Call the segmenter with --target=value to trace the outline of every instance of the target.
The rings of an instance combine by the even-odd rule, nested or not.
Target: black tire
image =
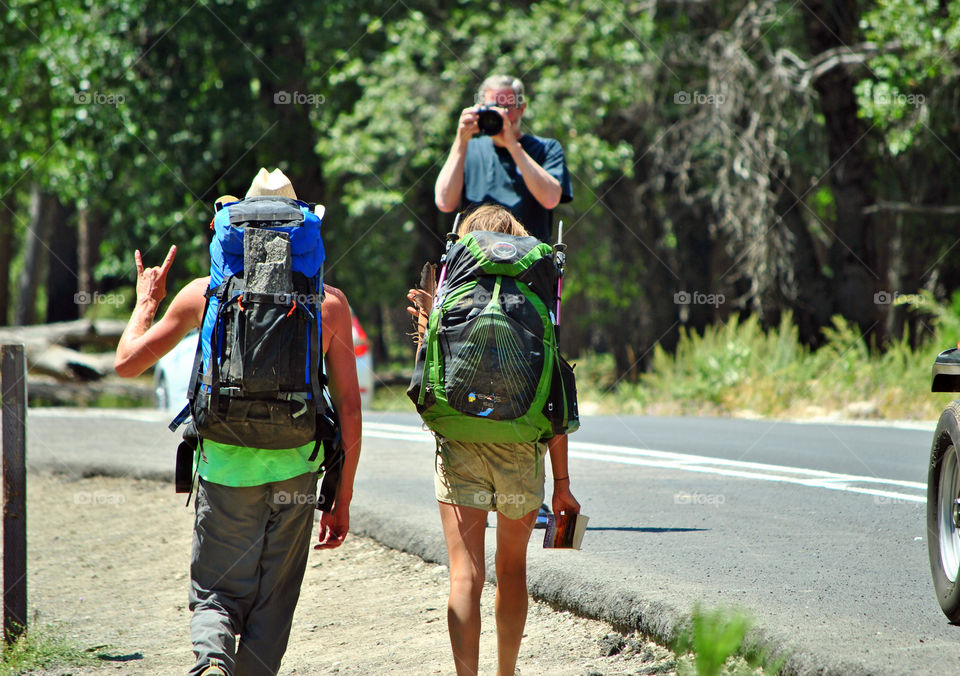
[[[960,624],[960,502],[960,463],[957,456],[960,451],[960,401],[953,401],[943,410],[937,426],[931,450],[928,474],[927,509],[928,552],[934,586],[938,601],[944,613],[952,623]]]

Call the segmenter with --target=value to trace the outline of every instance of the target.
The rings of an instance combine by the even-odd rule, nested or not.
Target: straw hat
[[[270,195],[275,195],[293,199],[298,199],[291,182],[287,176],[279,169],[269,172],[264,168],[261,168],[251,184],[246,194],[246,197]]]
[[[232,195],[226,194],[228,195],[223,195],[217,198],[214,202],[215,209],[218,210],[223,205],[239,201],[239,198]]]

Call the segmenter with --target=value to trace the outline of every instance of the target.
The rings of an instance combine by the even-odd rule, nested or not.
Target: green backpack
[[[434,304],[417,358],[408,394],[428,428],[445,438],[470,442],[531,442],[574,431],[579,428],[574,371],[559,353],[554,322],[558,296],[558,267],[552,247],[535,239],[485,231],[472,231],[449,248]]]

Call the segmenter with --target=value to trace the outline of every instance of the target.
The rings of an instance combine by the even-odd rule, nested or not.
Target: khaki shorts
[[[547,445],[541,443],[476,443],[462,442],[441,438],[437,454],[435,478],[436,499],[441,502],[489,511],[496,511],[510,519],[517,519],[540,507],[544,496],[544,457]]]

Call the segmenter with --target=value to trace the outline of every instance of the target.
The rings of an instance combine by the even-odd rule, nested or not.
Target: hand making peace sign
[[[137,279],[136,290],[138,303],[149,298],[159,304],[166,295],[166,277],[175,257],[177,249],[176,245],[172,245],[165,259],[160,267],[154,267],[144,268],[140,250],[135,250],[135,258],[137,270]]]

